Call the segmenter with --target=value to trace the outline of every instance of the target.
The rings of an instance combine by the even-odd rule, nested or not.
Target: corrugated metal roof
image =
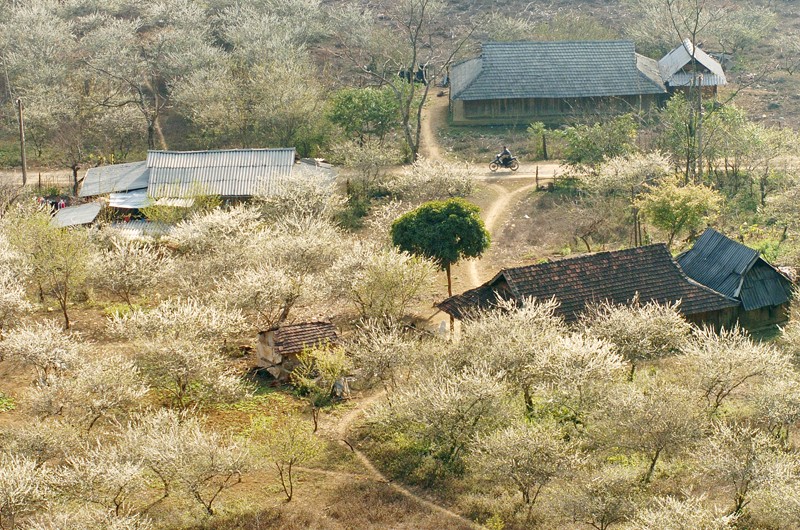
[[[295,156],[295,148],[283,148],[279,149],[249,149],[183,152],[169,151],[148,151],[147,165],[150,170],[149,184],[148,188],[150,196],[157,198],[165,197],[182,198],[200,195],[218,195],[224,197],[243,197],[264,194],[268,195],[276,191],[284,179],[291,174]]]
[[[137,190],[125,193],[111,193],[109,197],[109,206],[111,207],[123,209],[134,209],[143,208],[149,206],[151,202],[146,189],[141,190]]]
[[[454,66],[451,71],[452,99],[463,100],[539,98],[599,97],[665,93],[666,89],[658,77],[653,75],[652,66],[638,58],[631,41],[565,41],[561,42],[534,42],[484,43],[480,59],[480,65],[467,61]],[[638,69],[643,65],[646,71]]]
[[[791,295],[791,282],[759,256],[758,252],[727,237],[709,227],[696,241],[693,248],[677,257],[677,261],[686,274],[696,281],[728,296],[741,300],[745,310],[774,305],[780,305],[788,301]]]
[[[689,39],[685,39],[684,42],[665,55],[658,63],[661,76],[666,84],[672,86],[688,86],[686,76],[682,71],[685,67],[691,63],[693,51],[695,61],[701,65],[706,72],[703,77],[703,86],[722,85],[727,84],[726,77],[721,65],[700,48],[694,47]],[[692,73],[688,73],[689,84],[691,84]]]
[[[149,174],[146,161],[102,166],[88,169],[79,193],[80,197],[86,197],[106,194],[114,192],[123,192],[147,188]]]
[[[678,72],[669,79],[669,86],[676,87],[695,86],[698,82],[698,77],[689,72]],[[711,73],[705,73],[700,76],[699,81],[700,86],[719,86],[726,85],[727,83],[726,79]]]
[[[742,307],[747,311],[764,307],[781,305],[789,301],[792,295],[791,282],[765,261],[760,258],[745,276],[741,292]]]
[[[58,227],[64,227],[88,224],[94,221],[100,212],[102,206],[98,201],[81,205],[66,207],[58,210],[51,220],[52,225]]]
[[[117,223],[113,223],[110,227],[125,237],[133,239],[149,238],[162,236],[167,234],[172,230],[172,226],[164,223],[145,221],[147,220],[133,220],[129,222]]]
[[[136,209],[145,208],[151,206],[165,206],[189,208],[194,204],[194,198],[162,198],[154,201],[148,194],[148,190],[137,190],[127,193],[112,193],[109,197],[109,206],[122,209]]]

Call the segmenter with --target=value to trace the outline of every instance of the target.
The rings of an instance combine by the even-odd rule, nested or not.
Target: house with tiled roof
[[[741,325],[749,329],[756,329],[782,323],[788,320],[789,316],[788,312],[793,292],[793,282],[780,271],[767,262],[758,252],[725,236],[712,228],[708,228],[696,241],[691,249],[679,255],[677,261],[686,274],[695,281],[729,297],[741,301],[741,308],[739,318]]]
[[[483,44],[481,56],[455,64],[450,71],[450,111],[453,124],[528,124],[535,121],[558,125],[571,118],[588,115],[611,115],[637,111],[646,111],[662,104],[669,95],[662,78],[657,61],[636,53],[631,41],[562,41],[558,42],[491,42]]]
[[[501,299],[523,304],[529,299],[546,300],[554,298],[560,304],[556,312],[568,322],[577,321],[588,305],[598,303],[628,304],[637,299],[643,303],[653,301],[664,304],[680,302],[679,310],[688,321],[718,327],[731,326],[736,320],[739,301],[700,284],[687,276],[676,262],[664,244],[656,244],[616,251],[594,253],[525,266],[503,269],[483,285],[447,299],[437,305],[443,311],[459,319],[467,318],[477,309],[490,309]]]
[[[256,348],[256,364],[271,374],[275,379],[285,380],[298,361],[296,357],[306,349],[319,348],[325,348],[336,345],[339,339],[336,327],[330,321],[312,321],[285,325],[259,333]]]

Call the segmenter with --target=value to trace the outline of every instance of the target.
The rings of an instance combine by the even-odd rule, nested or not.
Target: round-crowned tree
[[[401,216],[392,224],[391,233],[393,244],[404,251],[431,259],[447,274],[448,288],[448,295],[452,297],[451,265],[463,258],[473,258],[481,256],[490,244],[490,236],[479,215],[479,207],[461,198],[454,198],[443,201],[431,201],[423,204],[414,210]]]

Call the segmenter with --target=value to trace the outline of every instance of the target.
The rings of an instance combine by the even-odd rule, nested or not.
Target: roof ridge
[[[154,153],[185,154],[208,153],[242,152],[252,152],[275,151],[295,151],[296,147],[281,147],[279,148],[248,148],[226,149],[195,150],[182,151],[180,150],[165,150],[149,149],[147,154]]]

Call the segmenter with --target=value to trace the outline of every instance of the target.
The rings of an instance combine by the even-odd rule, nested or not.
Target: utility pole
[[[16,102],[18,110],[20,144],[22,175],[22,183],[24,187],[27,182],[27,165],[26,160],[25,137],[24,131],[23,110],[24,106],[21,98],[17,98]]]
[[[703,171],[703,153],[702,132],[703,106],[702,102],[703,80],[703,74],[701,73],[696,75],[697,83],[697,110],[696,133],[696,142],[697,146],[696,161],[697,164],[696,177],[697,184],[702,181]]]

